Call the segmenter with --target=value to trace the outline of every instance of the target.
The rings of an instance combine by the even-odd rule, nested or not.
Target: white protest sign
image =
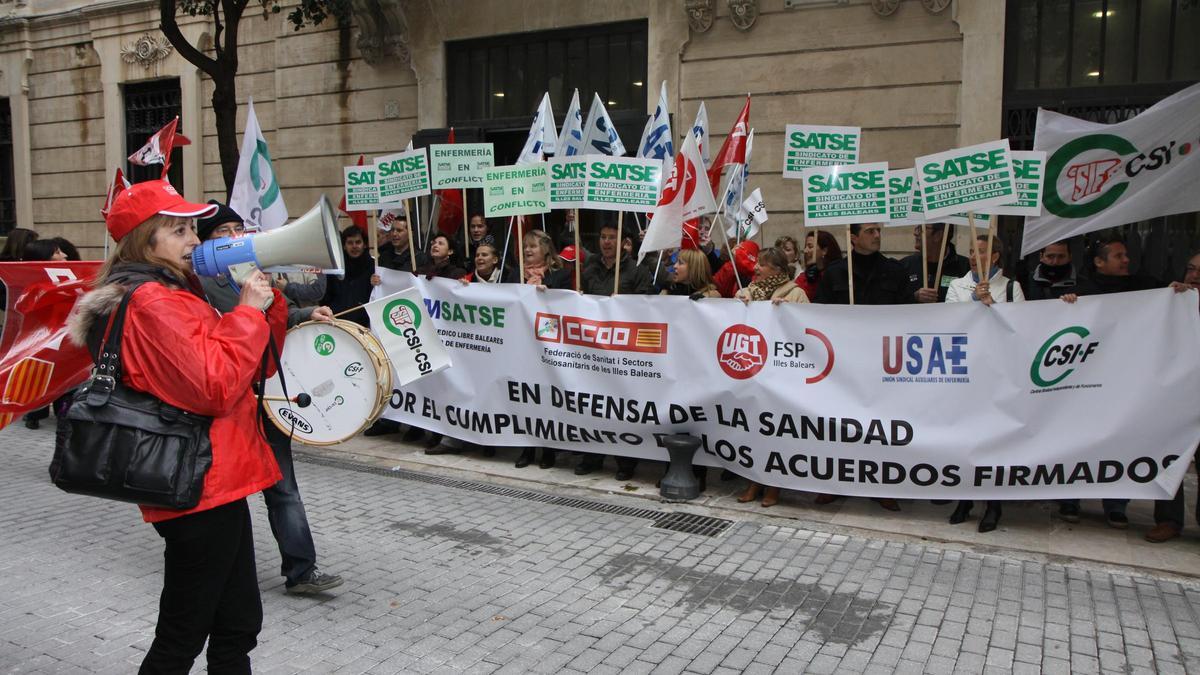
[[[925,221],[920,213],[913,213],[913,202],[915,187],[915,169],[911,169],[891,170],[887,171],[888,195],[888,219],[884,226],[901,226],[921,223]]]
[[[805,226],[811,227],[887,221],[888,215],[887,162],[854,165],[810,168],[803,171],[805,214]]]
[[[550,211],[549,198],[549,180],[546,162],[513,166],[504,166],[485,169],[482,174],[484,181],[484,214],[486,218],[544,213]]]
[[[587,158],[580,155],[568,156],[551,158],[547,163],[550,182],[550,208],[555,209],[566,209],[587,208],[587,180],[586,176],[587,166]]]
[[[431,194],[427,157],[423,148],[374,158],[374,166],[378,172],[379,190],[379,202],[384,203],[394,203],[406,199]]]
[[[1042,199],[1044,171],[1047,154],[1041,151],[1011,151],[1018,197],[1016,201],[998,206],[984,208],[987,213],[999,215],[1038,216],[1042,215]]]
[[[380,200],[379,173],[376,168],[372,166],[344,166],[344,190],[346,205],[345,211],[361,211],[376,210],[381,207]]]
[[[452,365],[451,359],[439,337],[418,289],[410,288],[368,303],[365,308],[371,324],[371,329],[388,355],[393,369],[393,386],[405,386],[425,376],[444,370]]]
[[[861,143],[861,127],[803,125],[790,124],[786,126],[783,178],[801,179],[804,168],[839,165],[852,165],[858,162]]]
[[[959,214],[1013,201],[1017,198],[1012,161],[1007,139],[947,151],[917,158],[916,169],[921,185],[926,221],[937,222],[941,216]]]
[[[587,156],[586,177],[586,207],[592,209],[649,213],[654,211],[658,201],[663,165],[662,160],[594,155]]]
[[[429,159],[433,189],[474,188],[483,188],[482,171],[494,166],[494,152],[492,143],[457,143],[429,145]]]

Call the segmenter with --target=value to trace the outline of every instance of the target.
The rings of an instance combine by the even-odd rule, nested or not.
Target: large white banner
[[[1196,294],[1160,290],[1080,299],[1074,306],[1052,300],[984,307],[978,303],[873,307],[756,303],[655,296],[598,297],[517,285],[471,284],[382,270],[381,294],[417,286],[455,366],[394,392],[386,417],[491,446],[536,445],[666,460],[655,434],[692,433],[703,440],[696,462],[721,467],[768,485],[829,493],[920,498],[1031,499],[1079,497],[1171,498],[1200,437],[1200,321]]]

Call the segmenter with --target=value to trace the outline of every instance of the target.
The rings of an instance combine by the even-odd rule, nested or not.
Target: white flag
[[[706,170],[711,162],[711,149],[709,141],[709,123],[705,103],[701,102],[695,121],[692,127],[692,132],[697,138],[698,145]]]
[[[256,117],[251,99],[248,103],[247,118],[235,181],[228,205],[244,219],[247,229],[265,231],[281,226],[288,220],[288,214],[272,164],[267,144]]]
[[[727,224],[727,230],[735,230],[737,223],[744,221],[745,215],[742,205],[744,198],[744,192],[748,178],[753,144],[754,132],[752,128],[747,136],[746,147],[745,163],[740,166],[735,165],[729,174],[726,190],[722,193],[725,197],[725,203],[722,215]]]
[[[648,119],[639,144],[636,156],[644,158],[656,158],[664,161],[664,168],[674,154],[674,150],[667,104],[667,93],[665,80],[661,86],[660,97],[654,114]]]
[[[679,246],[682,238],[684,221],[716,211],[716,205],[697,145],[696,137],[692,134],[687,134],[674,162],[669,176],[664,183],[658,205],[647,227],[639,253],[639,259],[649,252],[674,248]]]
[[[1047,152],[1041,217],[1026,218],[1021,255],[1031,254],[1049,244],[1079,234],[1158,217],[1200,210],[1200,99],[1200,84],[1193,85],[1163,100],[1131,119],[1113,125],[1091,122],[1039,109],[1033,150]]]
[[[759,232],[759,226],[767,221],[768,217],[765,205],[760,189],[756,188],[746,200],[742,202],[738,210],[739,216],[739,221],[728,228],[726,233],[728,237],[739,241],[751,239]]]
[[[582,121],[578,89],[575,89],[573,96],[564,120],[564,124],[559,137],[555,155],[562,157],[578,155],[583,154],[583,142]]]
[[[589,111],[585,126],[582,154],[588,155],[603,154],[601,155],[622,156],[625,152],[625,148],[598,94],[595,94]]]
[[[394,386],[403,386],[423,377],[444,370],[452,365],[449,355],[439,337],[418,289],[414,287],[387,296],[364,305],[371,323],[371,329],[390,358],[393,368]]]
[[[547,91],[544,96],[534,117],[525,145],[515,164],[527,164],[543,160],[545,155],[554,155],[557,139],[555,125],[550,98]]]

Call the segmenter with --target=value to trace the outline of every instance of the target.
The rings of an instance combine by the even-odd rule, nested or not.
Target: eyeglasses
[[[240,224],[227,224],[216,227],[213,231],[213,235],[225,237],[244,234],[246,230],[245,226]]]
[[[1192,274],[1200,272],[1200,267],[1195,266],[1190,264],[1185,267],[1185,273]]]

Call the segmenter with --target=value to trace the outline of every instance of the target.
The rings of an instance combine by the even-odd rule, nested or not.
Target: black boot
[[[958,505],[948,520],[950,524],[959,524],[967,520],[973,507],[973,501],[967,500],[963,500],[958,503]]]
[[[592,453],[585,453],[574,471],[575,475],[587,475],[601,468],[603,464],[604,455]]]
[[[515,468],[523,468],[531,464],[535,458],[535,450],[531,447],[523,448],[522,452],[515,464]]]
[[[978,529],[979,533],[984,533],[992,531],[996,529],[1002,512],[1000,501],[987,501],[985,513],[979,522]]]
[[[542,469],[549,469],[554,467],[556,463],[556,452],[553,448],[543,447],[542,450],[542,457],[539,466]]]

